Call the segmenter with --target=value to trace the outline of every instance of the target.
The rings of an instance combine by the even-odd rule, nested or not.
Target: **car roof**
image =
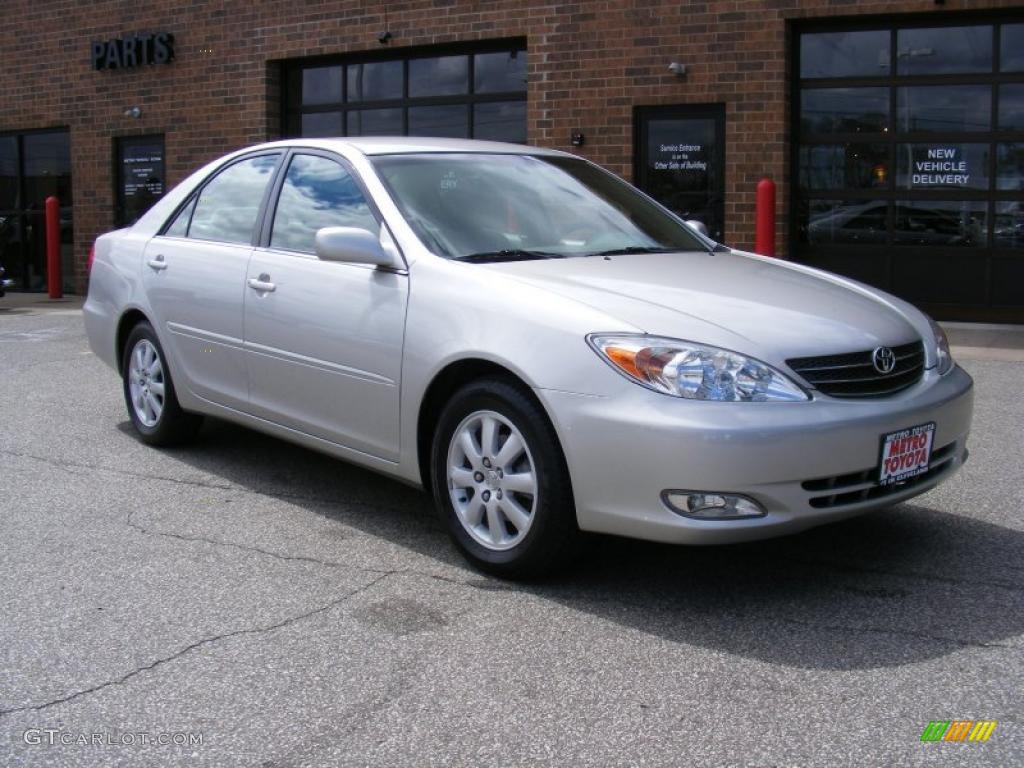
[[[313,147],[334,150],[353,149],[366,155],[417,153],[443,153],[447,152],[563,155],[567,154],[555,150],[510,143],[464,139],[398,136],[375,136],[373,137],[351,137],[292,139],[265,144],[260,147],[291,146]]]

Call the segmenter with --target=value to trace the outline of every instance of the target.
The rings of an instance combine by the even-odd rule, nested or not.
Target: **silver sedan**
[[[972,410],[972,379],[953,362],[943,331],[923,313],[893,296],[836,275],[718,245],[611,173],[570,154],[495,143],[413,138],[286,140],[252,147],[214,161],[182,182],[132,226],[96,240],[84,320],[93,350],[120,373],[129,415],[142,441],[159,446],[194,438],[203,415],[227,419],[324,452],[429,490],[457,545],[476,566],[507,577],[535,576],[569,560],[584,530],[687,544],[738,542],[796,531],[906,500],[939,484],[964,463]]]

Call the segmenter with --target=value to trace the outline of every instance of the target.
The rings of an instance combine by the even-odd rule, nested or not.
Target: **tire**
[[[141,440],[152,446],[170,446],[187,442],[194,438],[202,422],[203,417],[183,411],[178,402],[165,355],[152,327],[148,322],[141,321],[132,328],[123,350],[122,363],[123,392],[130,419]]]
[[[510,580],[538,578],[571,563],[579,547],[580,538],[568,469],[555,432],[545,413],[520,387],[500,378],[487,378],[470,383],[453,395],[442,411],[432,443],[431,470],[434,496],[440,515],[459,549],[476,568]],[[484,450],[486,422],[491,421],[491,450]],[[518,451],[513,436],[523,444]],[[472,440],[467,448],[466,435]]]

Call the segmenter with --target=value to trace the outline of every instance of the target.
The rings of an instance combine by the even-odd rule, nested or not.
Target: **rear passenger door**
[[[397,460],[399,437],[399,381],[409,280],[404,271],[363,265],[320,261],[314,253],[315,231],[326,226],[362,227],[380,236],[382,224],[353,170],[334,154],[312,150],[294,150],[276,185],[268,228],[249,262],[244,321],[252,414],[380,459]],[[383,242],[393,247],[385,231]]]
[[[218,170],[179,210],[165,229],[148,243],[143,264],[143,282],[159,338],[178,366],[173,372],[176,384],[209,401],[239,409],[246,409],[248,399],[242,324],[246,272],[257,227],[270,187],[270,182],[283,153],[279,151],[243,157]]]

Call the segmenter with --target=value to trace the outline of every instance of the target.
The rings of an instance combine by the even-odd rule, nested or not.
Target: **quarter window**
[[[279,153],[249,158],[235,163],[216,175],[199,193],[188,231],[189,238],[247,244],[252,241],[254,227],[265,190],[279,159]]]
[[[355,227],[378,233],[379,226],[361,190],[352,176],[338,162],[319,156],[299,154],[293,157],[284,180],[275,214],[270,245],[274,248],[312,253],[314,249],[315,235],[320,228],[334,226]]]

